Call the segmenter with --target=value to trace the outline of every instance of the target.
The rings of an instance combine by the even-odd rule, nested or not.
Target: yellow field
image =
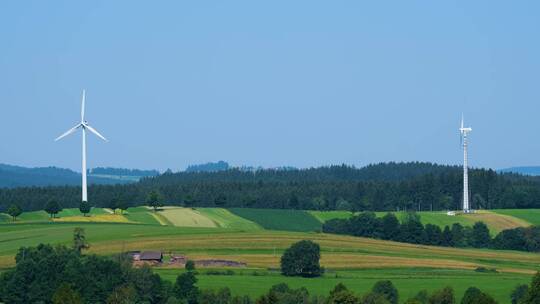
[[[122,215],[106,214],[105,215],[101,215],[79,216],[73,216],[58,218],[54,218],[53,221],[58,222],[101,222],[106,223],[104,222],[119,223],[130,223],[130,221]]]
[[[199,211],[192,209],[188,208],[174,207],[170,207],[158,212],[162,216],[168,221],[175,226],[182,227],[219,227],[216,223],[209,218],[203,215]]]
[[[234,260],[247,263],[249,267],[277,268],[282,251],[293,243],[303,239],[310,239],[320,244],[322,249],[321,262],[324,267],[338,269],[382,268],[403,267],[408,267],[466,269],[470,270],[480,266],[497,269],[502,272],[521,273],[533,273],[537,270],[540,263],[540,255],[535,254],[506,251],[464,249],[424,246],[362,238],[321,234],[260,232],[256,233],[245,233],[203,234],[192,235],[188,234],[172,236],[160,236],[149,238],[130,239],[122,242],[105,242],[93,245],[90,250],[100,254],[117,252],[123,250],[160,250],[167,252],[183,253],[194,259],[205,259],[209,258]]]
[[[480,210],[475,213],[467,214],[463,214],[457,215],[463,217],[468,218],[476,222],[482,221],[483,222],[496,232],[499,232],[506,229],[510,229],[520,227],[527,227],[531,225],[530,223],[524,220],[514,217],[506,215],[500,214],[485,210]]]

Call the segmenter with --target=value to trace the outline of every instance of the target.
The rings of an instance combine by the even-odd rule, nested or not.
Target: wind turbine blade
[[[108,140],[96,130],[90,126],[86,124],[85,127],[86,128],[100,138],[105,141],[108,142]]]
[[[84,122],[85,106],[85,90],[83,89],[82,99],[81,114],[81,122]]]
[[[82,124],[77,124],[76,126],[70,129],[63,134],[56,138],[55,141],[57,141],[75,132],[81,125]]]
[[[461,129],[465,128],[464,127],[464,116],[462,113],[461,125]]]

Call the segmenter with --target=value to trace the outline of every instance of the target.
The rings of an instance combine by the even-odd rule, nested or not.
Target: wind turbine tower
[[[98,131],[91,127],[85,119],[85,90],[83,90],[82,96],[81,117],[81,121],[76,125],[54,140],[57,141],[73,133],[79,129],[83,130],[82,131],[82,192],[82,201],[87,203],[87,180],[86,157],[86,132],[87,130],[93,133],[104,141],[108,141],[105,137],[101,135]]]
[[[464,119],[462,115],[460,132],[461,134],[462,143],[464,155],[463,170],[463,213],[470,213],[471,211],[469,201],[469,195],[468,174],[468,136],[467,138],[468,133],[472,131],[472,128],[468,127],[464,127]]]

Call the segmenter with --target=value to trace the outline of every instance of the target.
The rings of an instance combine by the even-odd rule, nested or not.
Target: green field
[[[218,227],[227,228],[232,228],[249,231],[252,230],[259,230],[263,228],[255,223],[251,221],[239,216],[234,214],[230,211],[226,209],[220,208],[198,208],[197,210],[203,215],[211,219],[215,222]]]
[[[228,209],[234,214],[258,224],[265,229],[275,230],[308,232],[311,231],[321,231],[321,222],[307,211],[297,210],[265,209],[237,208]]]
[[[320,278],[309,279],[284,277],[276,273],[269,273],[263,276],[259,275],[253,275],[253,270],[236,270],[233,276],[224,276],[206,275],[203,269],[198,277],[200,288],[217,289],[228,285],[233,295],[249,295],[253,297],[257,297],[268,291],[270,286],[280,283],[286,283],[293,288],[306,287],[311,295],[327,295],[339,283],[343,283],[351,290],[358,294],[366,294],[378,280],[391,280],[398,289],[401,302],[413,296],[419,291],[425,289],[431,292],[449,286],[453,286],[458,304],[466,289],[472,286],[477,286],[483,291],[489,293],[501,303],[508,303],[510,294],[516,285],[530,283],[530,277],[526,275],[512,274],[483,274],[472,271],[452,270],[392,268],[392,269],[373,269],[346,271],[333,271]],[[181,271],[172,269],[158,269],[157,272],[165,279],[173,282]]]
[[[128,211],[124,213],[124,215],[129,221],[143,224],[156,225],[161,225],[161,224],[155,216],[151,214],[147,208],[145,207],[135,207],[137,208],[132,208],[128,209]]]
[[[73,228],[80,227],[84,228],[91,246],[89,252],[104,255],[109,255],[130,250],[159,250],[165,253],[184,253],[191,259],[223,259],[247,263],[247,269],[234,269],[235,275],[218,277],[206,274],[204,269],[200,269],[199,286],[203,288],[230,287],[234,294],[246,294],[257,296],[267,291],[272,285],[284,282],[295,288],[305,286],[313,294],[325,294],[338,283],[342,282],[359,294],[365,293],[377,280],[390,279],[399,288],[402,301],[422,289],[433,290],[449,285],[455,289],[459,299],[467,287],[476,286],[492,295],[502,303],[507,303],[510,291],[518,284],[527,283],[535,272],[540,269],[540,254],[521,252],[434,247],[319,233],[322,223],[330,218],[346,218],[352,213],[341,211],[322,212],[316,211],[282,210],[166,207],[157,212],[145,207],[129,208],[124,214],[112,214],[103,209],[95,208],[89,217],[82,217],[77,209],[65,209],[54,222],[42,211],[24,213],[14,224],[8,215],[0,216],[0,269],[14,266],[14,256],[20,247],[45,243],[71,245]],[[290,244],[303,239],[313,240],[321,245],[321,263],[328,271],[323,277],[314,279],[284,277],[269,269],[278,269],[281,254]],[[479,219],[485,220],[492,227],[503,227],[515,225],[527,225],[535,220],[535,215],[540,214],[540,210],[498,210],[463,216],[449,216],[441,212],[420,212],[422,222],[443,226],[458,222],[469,226]],[[174,280],[181,270],[165,267],[156,269],[165,279]],[[478,273],[473,270],[478,267],[496,268],[499,273]],[[405,213],[397,213],[401,219]],[[376,213],[381,216],[387,213]]]
[[[21,221],[29,222],[38,221],[50,221],[50,218],[48,214],[44,211],[35,211],[33,212],[25,212],[20,215],[17,219]]]

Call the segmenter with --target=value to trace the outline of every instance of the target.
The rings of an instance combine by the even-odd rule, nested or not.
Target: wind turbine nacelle
[[[471,132],[472,130],[472,128],[462,128],[459,130],[463,133],[467,132]]]

